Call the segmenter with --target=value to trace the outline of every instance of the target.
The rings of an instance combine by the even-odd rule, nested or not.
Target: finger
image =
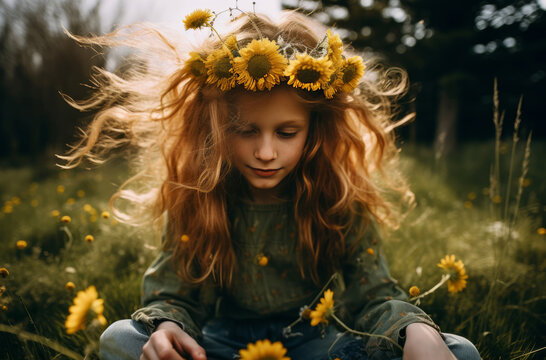
[[[182,356],[177,352],[174,345],[175,341],[173,337],[170,333],[166,332],[158,331],[160,332],[153,333],[151,337],[150,337],[152,348],[150,360],[168,359],[173,360],[183,360]]]
[[[198,344],[196,340],[184,332],[184,333],[180,335],[178,339],[176,339],[176,345],[179,350],[186,354],[190,355],[193,360],[206,360],[206,355],[205,350]]]

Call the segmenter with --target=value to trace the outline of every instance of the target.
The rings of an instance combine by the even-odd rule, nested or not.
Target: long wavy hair
[[[211,277],[222,286],[229,286],[237,262],[230,236],[226,194],[243,191],[236,180],[237,172],[231,163],[228,139],[237,120],[232,104],[240,89],[222,91],[214,86],[193,80],[182,67],[190,48],[177,34],[149,25],[140,24],[119,29],[105,36],[93,37],[71,36],[80,43],[95,46],[129,46],[140,50],[127,70],[115,73],[97,67],[92,80],[95,92],[88,100],[79,101],[65,97],[71,105],[83,111],[98,111],[78,142],[62,157],[67,168],[76,167],[84,158],[100,164],[113,149],[137,149],[129,152],[136,171],[111,198],[111,205],[116,216],[123,221],[134,224],[167,218],[167,230],[163,247],[173,251],[179,278],[197,284]],[[299,164],[285,180],[289,182],[297,225],[301,275],[319,283],[341,265],[335,261],[346,253],[345,236],[355,216],[395,227],[400,219],[401,200],[411,203],[411,194],[396,166],[397,152],[392,131],[401,121],[394,122],[395,100],[407,91],[407,75],[403,70],[367,63],[367,74],[353,93],[339,93],[331,100],[316,92],[298,89],[293,93],[311,111],[310,129]],[[261,15],[240,16],[232,33],[243,43],[262,36],[275,41],[280,35],[284,40],[304,49],[313,49],[325,34],[325,29],[307,17],[294,12],[285,12],[278,24]],[[199,48],[209,50],[220,47],[218,41],[208,38]],[[120,199],[130,200],[132,212],[120,205]],[[182,234],[188,236],[191,241],[181,241]],[[391,194],[399,195],[392,202]]]

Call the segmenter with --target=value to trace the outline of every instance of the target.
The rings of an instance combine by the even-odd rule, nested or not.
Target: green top
[[[296,319],[300,308],[309,304],[322,291],[311,280],[301,278],[296,254],[297,226],[294,219],[293,202],[274,204],[254,204],[239,199],[230,203],[228,209],[232,230],[231,236],[238,261],[238,269],[233,275],[231,288],[220,289],[211,282],[197,287],[183,283],[177,276],[171,262],[172,252],[163,251],[144,274],[142,292],[143,307],[131,315],[134,320],[144,323],[151,333],[159,322],[165,320],[175,321],[193,338],[201,337],[201,328],[208,319],[217,316],[243,319],[290,315]],[[358,239],[358,225],[356,221],[346,238],[347,247],[358,241],[357,250],[348,254],[342,262],[341,281],[334,282],[331,287],[334,292],[336,314],[344,320],[347,325],[357,330],[385,335],[402,344],[403,336],[400,331],[412,322],[424,322],[440,330],[421,309],[404,301],[407,297],[390,275],[380,247],[378,228],[372,222]],[[399,350],[388,341],[375,337],[364,338],[369,359],[389,358],[395,354],[400,357]],[[258,261],[262,254],[268,258],[267,265]]]

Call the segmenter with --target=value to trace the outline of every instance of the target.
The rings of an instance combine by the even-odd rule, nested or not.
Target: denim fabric
[[[246,348],[247,344],[259,340],[268,339],[272,341],[281,341],[288,350],[286,355],[295,360],[325,360],[339,357],[345,360],[354,359],[364,360],[368,359],[363,350],[362,343],[353,337],[339,332],[333,326],[327,327],[323,335],[319,328],[300,323],[292,328],[292,333],[301,335],[283,338],[282,329],[287,325],[287,321],[231,321],[220,319],[213,319],[203,329],[203,338],[200,342],[205,349],[209,360],[232,360],[238,353],[239,349]],[[148,341],[149,337],[145,326],[132,320],[120,320],[108,327],[101,337],[100,342],[101,357],[105,360],[122,359],[140,359],[142,346]],[[444,333],[445,343],[459,360],[469,360],[480,359],[478,352],[471,342],[460,336]]]

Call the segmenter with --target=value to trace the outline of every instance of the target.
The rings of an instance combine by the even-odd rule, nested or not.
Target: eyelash
[[[290,132],[278,131],[277,133],[280,137],[285,138],[290,138],[294,137],[297,133],[298,132]],[[243,130],[239,131],[239,134],[243,136],[250,136],[254,134],[255,132],[255,130]]]

